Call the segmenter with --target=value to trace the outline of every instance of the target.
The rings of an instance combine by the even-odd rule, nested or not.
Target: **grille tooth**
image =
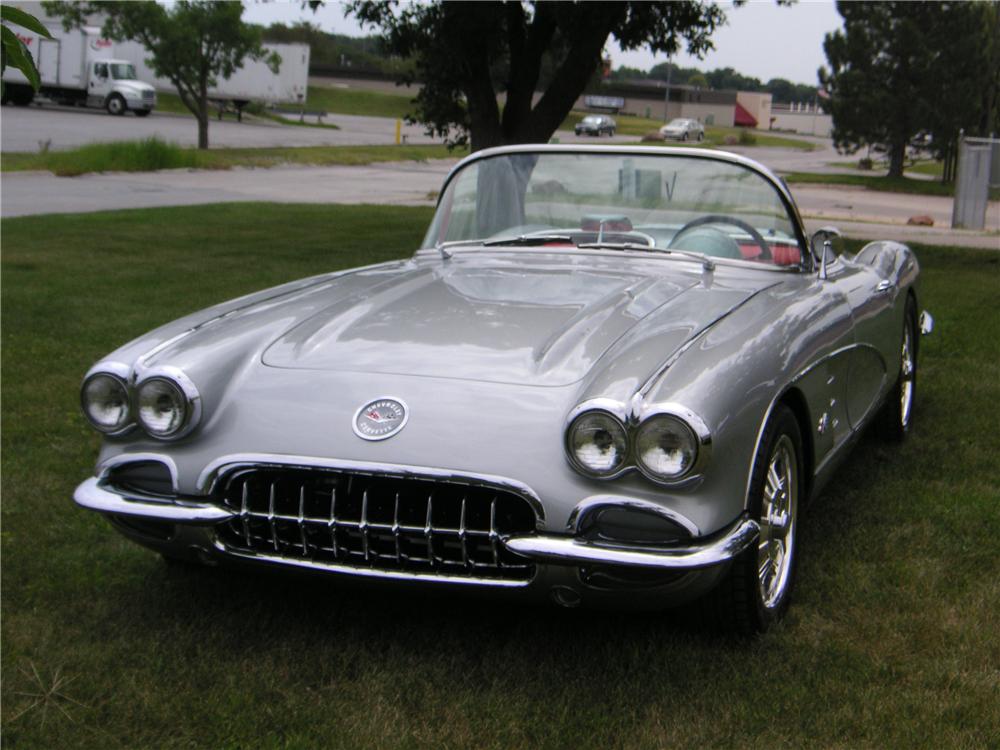
[[[237,514],[234,519],[218,527],[219,539],[227,548],[279,557],[377,570],[411,572],[482,579],[524,581],[532,579],[535,567],[507,551],[500,542],[504,535],[534,532],[536,521],[534,510],[521,495],[490,487],[417,478],[386,476],[318,469],[264,467],[237,472],[221,483],[218,500]]]

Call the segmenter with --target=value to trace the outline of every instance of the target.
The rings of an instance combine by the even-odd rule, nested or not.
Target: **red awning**
[[[756,127],[758,123],[755,117],[737,101],[735,111],[734,124],[737,126],[752,127]]]

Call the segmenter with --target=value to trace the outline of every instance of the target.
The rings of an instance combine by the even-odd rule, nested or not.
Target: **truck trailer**
[[[40,74],[41,86],[39,93],[61,104],[104,108],[112,115],[123,115],[130,110],[138,116],[147,116],[156,105],[156,92],[153,86],[138,79],[135,65],[118,54],[114,43],[102,37],[97,27],[87,27],[65,31],[59,26],[48,26],[52,40],[18,27],[16,33],[32,55]],[[3,73],[3,103],[11,102],[23,106],[33,102],[35,93],[22,72],[8,66]]]
[[[257,102],[267,105],[304,105],[307,96],[310,49],[309,44],[295,43],[268,43],[263,46],[268,54],[275,52],[280,56],[281,62],[277,75],[264,62],[245,59],[242,65],[227,80],[219,77],[215,85],[208,89],[208,99],[221,106],[232,106],[238,111],[251,102]],[[116,54],[132,63],[141,78],[151,81],[158,91],[171,92],[176,90],[169,79],[156,76],[146,61],[149,55],[144,46],[137,42],[127,41],[116,45]]]

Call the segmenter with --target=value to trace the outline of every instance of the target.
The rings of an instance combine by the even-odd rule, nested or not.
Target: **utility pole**
[[[672,65],[671,58],[668,57],[667,66],[667,78],[665,92],[664,124],[669,121],[669,99],[672,75]]]

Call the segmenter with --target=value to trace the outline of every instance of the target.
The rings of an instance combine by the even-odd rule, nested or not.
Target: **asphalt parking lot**
[[[27,107],[4,106],[2,112],[2,130],[0,144],[3,152],[33,152],[45,149],[62,150],[89,143],[138,140],[156,136],[163,140],[185,146],[197,146],[197,128],[195,119],[189,116],[155,111],[145,119],[128,114],[117,118],[101,110],[35,104]],[[322,123],[335,125],[340,129],[288,126],[269,120],[249,117],[242,122],[212,119],[209,128],[209,142],[213,148],[232,147],[253,148],[391,144],[395,142],[396,121],[391,118],[330,114],[323,118]],[[427,137],[422,126],[403,123],[402,132],[408,143],[419,144],[441,143],[442,139]],[[635,136],[616,136],[612,138],[596,138],[559,132],[561,142],[584,142],[635,141]]]

